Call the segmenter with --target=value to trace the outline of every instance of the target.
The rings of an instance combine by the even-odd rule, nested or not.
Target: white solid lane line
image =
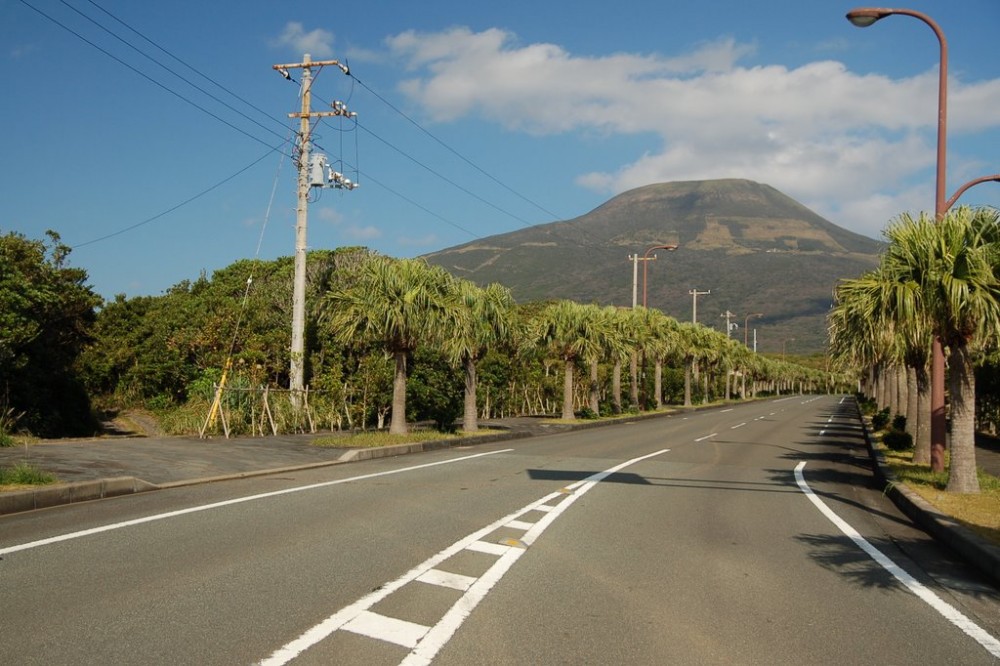
[[[1000,641],[980,627],[954,607],[950,605],[876,548],[851,526],[834,512],[814,493],[806,482],[802,471],[807,462],[802,461],[797,464],[794,471],[797,484],[809,500],[846,536],[915,595],[928,604],[953,624],[982,645],[992,656],[1000,658]]]
[[[123,528],[247,502],[352,482],[387,476],[442,465],[466,461],[471,459],[513,451],[513,448],[482,453],[382,472],[363,475],[258,494],[184,509],[111,524],[56,536],[23,544],[0,548],[0,556],[12,553]]]
[[[544,530],[572,504],[606,477],[626,467],[669,451],[664,449],[619,464],[543,497],[463,538],[406,573],[338,611],[281,648],[259,663],[263,666],[280,666],[294,659],[338,630],[343,630],[411,648],[411,653],[400,663],[409,666],[430,664],[434,657],[446,644],[478,604]],[[466,591],[433,627],[428,627],[373,613],[369,610],[381,600],[413,581],[446,586]],[[464,549],[496,555],[498,559],[479,578],[469,581],[468,577],[450,578],[455,575],[437,570],[438,565]],[[520,540],[506,540],[502,543],[489,543],[481,540],[499,527],[523,526],[526,532]],[[544,511],[540,519],[533,523],[521,519],[527,512]]]

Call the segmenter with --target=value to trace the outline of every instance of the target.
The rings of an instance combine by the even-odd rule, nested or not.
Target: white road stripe
[[[382,472],[363,475],[253,495],[140,518],[69,533],[18,545],[0,548],[0,556],[12,553],[110,531],[180,516],[224,507],[273,497],[396,474],[465,461],[486,456],[513,451],[513,448],[482,453]]]
[[[746,422],[744,422],[733,426],[732,425],[730,429],[736,429],[742,427],[746,425]]]
[[[711,433],[711,434],[698,438],[693,441],[697,442],[700,442],[707,439],[717,436],[718,433]]]
[[[913,577],[913,576],[876,548],[849,524],[828,507],[811,489],[806,482],[802,471],[807,462],[802,461],[797,464],[794,471],[797,484],[810,501],[846,536],[915,595],[933,608],[956,626],[983,646],[992,656],[1000,658],[1000,641],[994,637]]]
[[[436,569],[431,569],[415,579],[421,582],[442,587],[447,587],[465,592],[477,580],[472,577]]]
[[[419,578],[453,555],[463,550],[477,550],[493,546],[492,550],[500,555],[497,560],[419,641],[411,653],[400,663],[410,666],[429,664],[478,604],[520,556],[527,552],[526,548],[505,546],[483,542],[482,538],[523,515],[557,499],[562,500],[547,513],[525,534],[522,543],[528,546],[565,510],[603,479],[628,466],[669,451],[664,449],[625,462],[570,485],[576,491],[570,494],[559,492],[549,494],[461,539],[400,577],[335,613],[278,650],[261,662],[261,666],[280,666],[292,660],[339,629],[346,628],[377,603],[410,582]],[[367,617],[362,623],[366,628],[374,624],[374,633],[383,630],[375,618]]]
[[[389,642],[411,649],[428,633],[430,627],[366,611],[364,611],[342,627],[345,630],[354,633]]]

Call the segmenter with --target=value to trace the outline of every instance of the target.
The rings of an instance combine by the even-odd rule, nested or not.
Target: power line
[[[247,115],[172,69],[155,58],[146,53],[127,40],[123,38],[64,0],[60,0],[61,3],[91,23],[152,62],[197,90],[250,122],[280,138],[285,136],[273,130]],[[269,116],[285,129],[285,123]]]
[[[149,218],[109,234],[75,245],[72,249],[76,249],[112,238],[152,222],[198,199],[228,182],[245,172],[275,152],[280,152],[280,145],[273,148],[266,153],[238,171],[187,199]]]
[[[135,73],[152,83],[222,123],[253,140],[271,148],[268,143],[233,124],[150,76],[88,39],[78,32],[69,27],[25,0],[18,0],[23,4],[55,24]]]
[[[285,121],[274,117],[268,112],[260,108],[231,90],[219,82],[205,74],[154,41],[97,3],[92,0],[88,0],[89,3],[134,33],[153,46],[225,92],[261,114],[273,120],[284,127],[287,127]]]
[[[556,220],[560,219],[559,215],[555,214],[531,199],[521,194],[479,166],[456,150],[425,128],[362,81],[352,74],[348,74],[351,78],[377,98],[423,133],[476,170],[508,191]]]

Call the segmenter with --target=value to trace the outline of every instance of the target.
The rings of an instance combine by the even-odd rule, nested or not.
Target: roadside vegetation
[[[24,462],[20,462],[11,467],[0,467],[0,490],[13,490],[20,487],[51,484],[56,482],[56,478],[52,475]]]
[[[949,473],[945,471],[933,472],[929,463],[915,462],[912,440],[905,431],[905,418],[898,416],[890,422],[887,410],[878,410],[874,402],[860,397],[861,410],[870,418],[874,442],[894,478],[893,482],[903,484],[928,502],[943,514],[948,515],[992,542],[1000,546],[1000,478],[978,467],[977,475],[980,491],[976,494],[947,492]]]

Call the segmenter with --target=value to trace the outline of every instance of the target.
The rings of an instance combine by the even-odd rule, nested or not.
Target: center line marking
[[[565,496],[559,491],[551,493],[461,539],[399,577],[333,614],[259,662],[259,666],[282,666],[341,629],[412,648],[411,652],[399,664],[409,666],[427,666],[455,633],[484,597],[551,523],[577,500],[607,477],[627,467],[670,451],[664,449],[624,462],[569,485],[571,493]],[[483,552],[488,549],[499,558],[482,576],[470,583],[467,579],[457,579],[467,590],[435,625],[429,627],[380,615],[368,609],[412,581],[418,580],[453,555],[466,549]],[[480,540],[492,532],[558,497],[566,497],[529,529],[517,547],[486,543]],[[438,574],[431,574],[431,582],[439,580]]]
[[[693,441],[697,442],[700,442],[707,439],[712,438],[710,437],[714,437],[719,433],[711,433],[711,434],[698,438]]]
[[[733,426],[732,425],[730,429],[736,429],[746,425],[746,422],[744,422]]]

